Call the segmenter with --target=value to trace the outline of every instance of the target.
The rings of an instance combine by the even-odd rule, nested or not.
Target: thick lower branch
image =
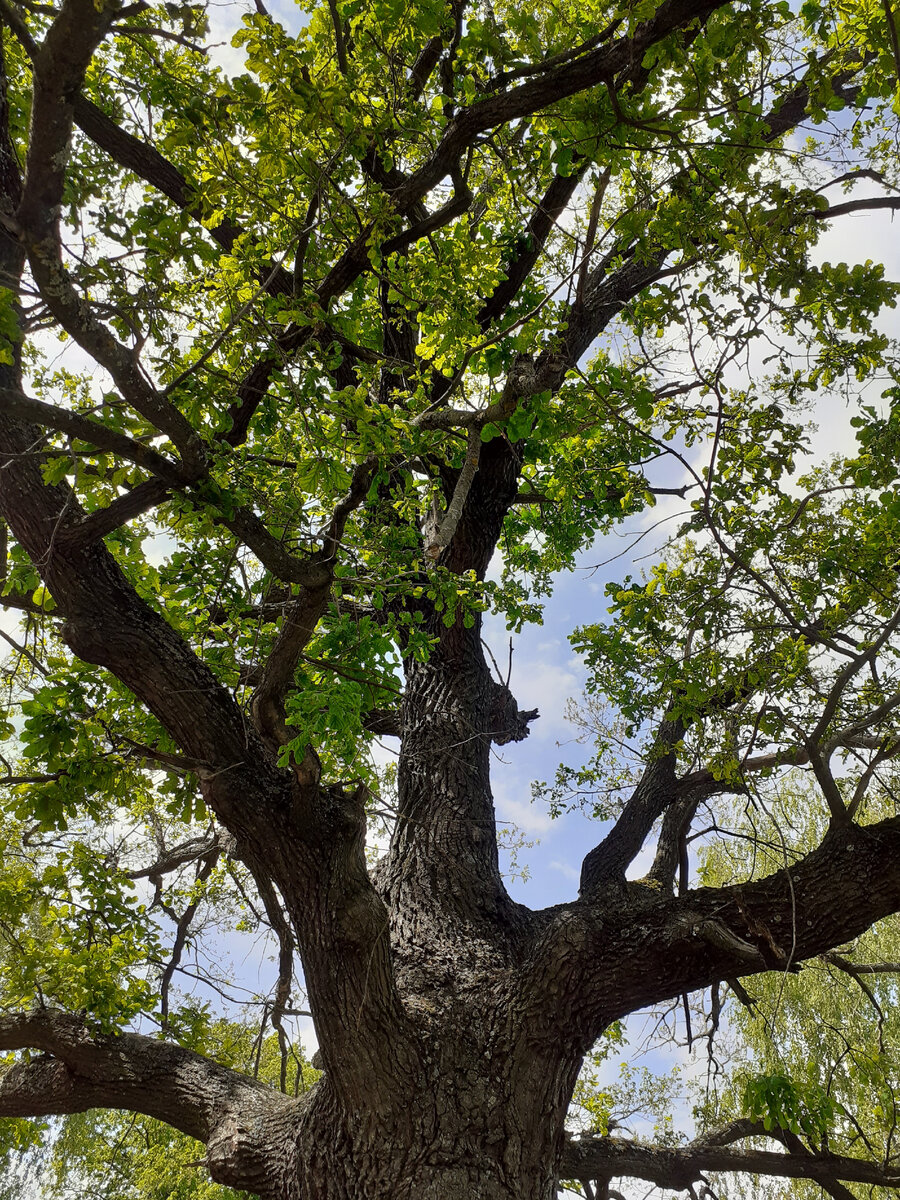
[[[625,1177],[641,1179],[667,1189],[685,1189],[710,1172],[736,1172],[792,1179],[809,1179],[824,1185],[836,1180],[893,1188],[900,1186],[900,1168],[876,1162],[836,1155],[804,1153],[787,1153],[713,1145],[699,1141],[680,1148],[650,1146],[617,1137],[570,1137],[563,1148],[558,1177],[582,1180],[607,1180]]]
[[[874,824],[829,831],[819,847],[788,868],[757,881],[729,887],[696,889],[674,899],[653,882],[611,883],[590,902],[579,901],[549,913],[545,934],[535,956],[536,982],[552,974],[555,989],[551,998],[535,990],[534,1017],[537,1035],[557,1040],[567,1032],[589,1045],[608,1023],[633,1011],[728,979],[769,970],[796,970],[799,963],[850,941],[880,919],[900,910],[900,817]]]
[[[304,787],[300,781],[301,770],[296,769],[293,790],[298,800],[296,811],[277,815],[263,868],[278,885],[297,935],[320,1048],[331,1085],[349,1112],[368,1107],[384,1114],[402,1109],[420,1073],[420,1052],[415,1032],[402,1006],[395,978],[388,910],[371,883],[365,857],[365,787]],[[315,804],[304,813],[303,792],[315,792]]]
[[[0,1116],[38,1116],[79,1112],[95,1107],[124,1109],[154,1117],[205,1143],[230,1112],[265,1114],[286,1108],[291,1101],[251,1079],[177,1045],[136,1034],[103,1035],[92,1032],[81,1018],[58,1010],[42,1009],[26,1013],[0,1016],[0,1050],[42,1050],[43,1056],[14,1064],[0,1081]]]

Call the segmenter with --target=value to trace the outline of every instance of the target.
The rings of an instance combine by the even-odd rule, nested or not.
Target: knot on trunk
[[[241,1111],[226,1110],[212,1129],[207,1143],[205,1161],[213,1182],[243,1191],[249,1191],[266,1199],[287,1194],[281,1189],[296,1169],[292,1151],[296,1141],[297,1117],[289,1111],[295,1105],[277,1103],[285,1098],[276,1093],[276,1103],[251,1104]]]
[[[530,733],[529,724],[539,717],[538,709],[520,710],[514,697],[506,684],[493,684],[493,692],[491,700],[489,735],[496,744],[503,745],[524,740]]]
[[[319,800],[323,811],[327,816],[329,827],[340,832],[345,838],[364,837],[366,824],[366,805],[371,796],[365,784],[360,781],[351,784],[340,782],[323,787],[319,794]]]

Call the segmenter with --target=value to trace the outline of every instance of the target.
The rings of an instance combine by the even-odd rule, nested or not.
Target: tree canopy
[[[0,1106],[9,1152],[55,1141],[57,1193],[101,1178],[100,1137],[119,1147],[120,1195],[226,1196],[228,1187],[279,1200],[549,1200],[570,1182],[595,1198],[624,1176],[679,1190],[728,1170],[810,1181],[840,1198],[855,1186],[897,1186],[892,1083],[865,1133],[862,1077],[831,1043],[807,1071],[799,1032],[773,1059],[747,1023],[751,1068],[703,1108],[697,1138],[682,1146],[649,1144],[567,1116],[583,1062],[636,1010],[708,994],[710,1030],[747,1001],[750,975],[774,1004],[839,1013],[816,995],[816,972],[835,970],[884,1007],[848,948],[900,908],[900,825],[894,789],[900,740],[900,367],[889,321],[900,289],[876,262],[823,262],[817,240],[853,214],[899,209],[900,41],[891,1],[553,0],[532,12],[505,0],[342,0],[245,12],[142,0],[0,0],[0,496],[6,752],[0,848]],[[519,631],[604,534],[649,525],[660,502],[674,515],[649,562],[616,581],[571,638],[587,664],[596,756],[560,767],[539,802],[587,808],[597,820],[576,896],[536,911],[513,901],[502,876],[490,778],[493,746],[513,755],[539,713],[521,709],[482,637],[486,613]],[[273,978],[244,994],[224,964],[237,934],[272,938]],[[810,420],[846,413],[837,455],[810,456]],[[309,1012],[319,1047],[313,1066],[296,1035]]]

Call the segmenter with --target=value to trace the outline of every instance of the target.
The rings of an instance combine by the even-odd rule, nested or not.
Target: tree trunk
[[[446,1079],[418,1095],[410,1106],[398,1111],[392,1128],[378,1127],[364,1119],[357,1121],[316,1120],[318,1112],[311,1113],[313,1141],[301,1167],[297,1195],[285,1191],[283,1200],[439,1200],[551,1200],[555,1194],[554,1162],[556,1146],[536,1096],[523,1105],[510,1096],[510,1075],[498,1060],[488,1070],[473,1044],[468,1062],[457,1063]],[[327,1096],[314,1108],[328,1112]]]
[[[246,1156],[235,1153],[242,1130],[232,1126],[209,1144],[208,1160],[214,1180],[244,1188],[252,1187],[265,1200],[553,1200],[556,1194],[556,1169],[562,1142],[562,1123],[578,1064],[549,1064],[520,1045],[515,1054],[497,1044],[507,1041],[501,1011],[481,1005],[480,1016],[458,1039],[436,1042],[428,1055],[430,1070],[412,1093],[398,1097],[394,1109],[375,1116],[366,1106],[348,1112],[325,1076],[309,1095],[292,1121],[273,1127],[267,1136],[268,1158],[259,1158],[259,1180],[248,1177]]]
[[[563,1036],[553,1042],[536,1037],[534,989],[528,986],[530,954],[546,921],[510,900],[499,872],[494,810],[489,781],[490,745],[497,721],[497,686],[491,679],[481,650],[479,621],[467,630],[461,620],[448,629],[438,620],[440,636],[427,663],[408,661],[399,778],[399,816],[389,854],[374,874],[388,924],[390,966],[410,1031],[394,1055],[388,1027],[383,1034],[392,1082],[387,1090],[378,1078],[330,1074],[330,1047],[344,1039],[323,1021],[316,1021],[327,1072],[307,1102],[298,1133],[298,1160],[273,1195],[279,1200],[551,1200],[556,1194],[556,1172],[565,1115],[584,1049]],[[343,1023],[372,1020],[366,995],[357,1011],[340,1014]]]

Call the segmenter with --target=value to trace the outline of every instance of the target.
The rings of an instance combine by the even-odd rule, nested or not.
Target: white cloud
[[[230,78],[244,73],[246,56],[243,49],[233,47],[231,43],[234,35],[241,27],[241,19],[244,13],[254,11],[250,4],[228,2],[208,5],[207,12],[209,23],[209,31],[205,40],[210,61],[217,66]]]
[[[531,726],[531,736],[540,741],[555,737],[568,726],[563,715],[567,699],[581,693],[583,685],[583,675],[574,669],[577,665],[570,657],[566,662],[554,661],[553,651],[548,650],[545,657],[514,660],[514,669],[511,681],[511,688],[521,709],[538,708],[542,718]]]
[[[580,872],[569,863],[557,860],[553,860],[549,864],[550,869],[556,870],[569,880],[578,881],[580,877]]]
[[[551,817],[527,799],[510,795],[500,777],[495,777],[494,786],[495,805],[499,819],[513,823],[528,834],[547,832],[551,825]]]

